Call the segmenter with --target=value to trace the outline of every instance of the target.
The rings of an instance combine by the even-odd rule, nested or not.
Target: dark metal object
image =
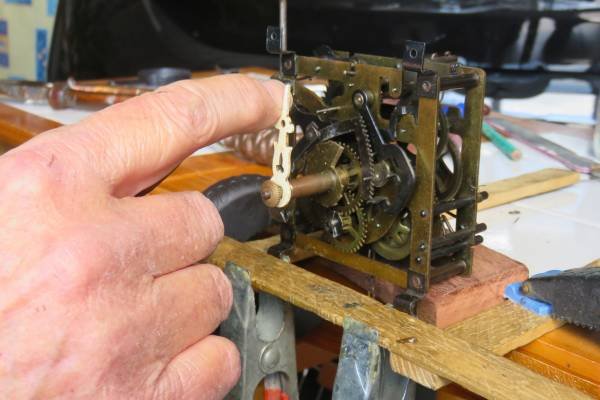
[[[223,221],[226,235],[242,242],[249,240],[266,229],[272,221],[268,208],[264,204],[259,193],[261,186],[267,177],[256,175],[243,175],[221,181],[205,190],[204,195],[214,203]]]
[[[393,306],[397,309],[410,315],[417,316],[417,310],[418,302],[420,298],[416,296],[412,296],[405,293],[403,293],[398,295],[394,298],[394,302]]]
[[[462,260],[454,261],[442,266],[436,267],[431,271],[431,282],[435,283],[443,281],[453,276],[461,274],[465,272],[467,267],[465,262]]]
[[[476,197],[465,197],[467,198],[462,198],[449,201],[440,202],[436,204],[434,210],[434,214],[438,215],[449,211],[464,207],[464,206],[471,205],[476,201]]]
[[[46,103],[55,109],[61,109],[79,106],[84,107],[102,107],[118,103],[152,90],[146,87],[105,84],[81,84],[70,78],[65,82],[43,82],[16,80],[0,80],[0,93],[20,102],[36,104]]]
[[[403,58],[403,67],[408,70],[420,72],[423,70],[425,54],[425,43],[413,41],[410,40],[406,42],[405,47]]]
[[[369,107],[368,100],[368,93],[364,91],[356,91],[353,97],[353,101],[355,106],[359,111],[369,133],[373,151],[377,156],[379,161],[387,162],[395,175],[391,183],[398,187],[397,192],[392,198],[388,198],[386,204],[384,205],[385,211],[391,215],[397,215],[406,205],[413,193],[415,184],[415,174],[412,166],[405,151],[395,143],[387,143],[378,127],[374,117]]]
[[[416,396],[416,383],[392,371],[389,358],[389,352],[380,348],[378,344],[379,337],[377,331],[351,319],[345,319],[340,355],[333,392],[333,400],[414,400]]]
[[[600,267],[591,266],[576,269],[568,270],[555,275],[533,277],[523,283],[522,290],[524,294],[531,298],[551,304],[554,317],[568,322],[600,331]]]
[[[305,57],[289,51],[281,53],[280,79],[292,85],[293,107],[292,120],[303,128],[305,136],[293,150],[292,187],[298,187],[291,203],[283,211],[288,217],[282,231],[282,242],[271,253],[286,256],[295,246],[308,248],[317,254],[405,288],[408,296],[420,297],[427,291],[431,282],[459,273],[471,273],[472,247],[482,241],[477,235],[485,226],[476,223],[480,136],[485,78],[483,71],[462,66],[452,54],[426,56],[424,43],[406,42],[405,59],[399,59],[323,49],[320,57]],[[461,149],[448,141],[449,124],[439,104],[441,90],[460,88],[466,92],[465,115],[453,127],[462,138]],[[264,199],[267,204],[277,204],[278,188],[275,183],[265,186]],[[454,233],[441,214],[456,209],[458,233]],[[306,87],[314,80],[327,85],[325,97],[318,96]],[[304,235],[315,231],[325,231],[321,240]],[[450,154],[454,168],[445,165],[444,154]],[[375,261],[362,257],[379,255]]]
[[[157,87],[169,84],[180,80],[191,79],[192,77],[192,73],[190,69],[182,68],[161,67],[159,68],[155,68],[143,69],[138,72],[138,78],[139,82],[152,87]]]
[[[487,226],[483,223],[480,223],[475,226],[475,229],[468,230],[464,229],[460,230],[441,236],[435,237],[432,241],[431,245],[433,250],[442,247],[447,246],[461,240],[464,240],[470,237],[474,234],[480,233],[486,230]]]
[[[225,267],[225,272],[232,284],[234,298],[232,311],[227,319],[220,325],[220,334],[234,342],[240,351],[242,366],[240,379],[226,398],[234,400],[251,400],[259,383],[266,377],[273,374],[284,374],[284,384],[283,391],[291,400],[298,400],[298,395],[293,312],[290,304],[266,293],[258,293],[258,310],[256,309],[255,296],[248,273],[237,265],[230,263]]]
[[[138,80],[127,80],[120,82],[111,81],[104,84],[82,84],[71,78],[64,82],[43,82],[19,80],[0,80],[0,93],[20,102],[35,104],[47,104],[56,109],[61,109],[75,107],[101,107],[117,103],[150,91],[159,86],[165,85],[179,80],[191,78],[191,71],[183,68],[163,68],[144,69],[138,72]]]
[[[267,30],[266,49],[268,53],[273,54],[280,54],[282,51],[282,47],[281,28],[273,26],[268,26]]]

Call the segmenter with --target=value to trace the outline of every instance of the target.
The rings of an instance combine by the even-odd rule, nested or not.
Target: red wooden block
[[[443,282],[432,285],[427,294],[418,305],[417,316],[422,320],[443,328],[473,316],[503,302],[503,290],[508,284],[528,279],[528,268],[523,264],[484,246],[475,246],[473,272],[470,276],[455,276]],[[386,303],[392,303],[396,295],[400,293],[401,289],[387,282],[373,278],[363,273],[338,265],[333,265],[334,270],[366,290],[380,300]]]

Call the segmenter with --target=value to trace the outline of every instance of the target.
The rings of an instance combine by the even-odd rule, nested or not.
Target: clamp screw
[[[420,216],[423,218],[427,217],[428,214],[426,210],[421,210],[420,212]]]
[[[279,363],[280,359],[280,353],[278,349],[267,345],[262,351],[260,357],[260,367],[263,372],[267,373],[271,372],[275,368],[276,368]]]

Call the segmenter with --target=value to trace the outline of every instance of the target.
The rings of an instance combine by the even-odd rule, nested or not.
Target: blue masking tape
[[[505,289],[504,296],[514,303],[518,304],[540,316],[550,316],[552,313],[552,305],[547,303],[530,298],[523,294],[521,291],[522,281],[508,285]],[[556,270],[552,270],[536,275],[536,277],[547,276],[553,276],[557,275],[562,271]]]

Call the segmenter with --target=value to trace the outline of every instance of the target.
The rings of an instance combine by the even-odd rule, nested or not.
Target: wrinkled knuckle
[[[166,374],[164,376],[154,388],[151,398],[153,400],[163,400],[180,399],[184,397],[185,377],[177,369],[173,369]]]
[[[3,178],[4,182],[3,186],[4,190],[15,191],[21,196],[35,196],[47,193],[53,187],[59,184],[60,180],[55,167],[55,159],[54,155],[43,155],[34,151],[23,151],[8,156],[0,162],[0,174]]]
[[[53,284],[67,301],[80,300],[88,296],[98,277],[98,272],[103,270],[105,274],[111,273],[112,269],[104,267],[113,264],[107,244],[99,240],[94,239],[91,235],[83,231],[65,233],[60,245],[56,246],[47,260],[47,267],[44,273],[48,284]]]
[[[271,100],[266,98],[268,95],[261,85],[255,80],[246,76],[240,76],[240,83],[237,88],[240,92],[240,96],[243,101],[241,102],[246,109],[245,115],[254,120],[248,122],[263,122],[268,115],[268,108],[265,107],[266,102]]]
[[[212,279],[219,303],[218,306],[221,312],[221,319],[224,320],[228,315],[231,309],[233,300],[233,289],[230,281],[221,269],[212,265],[206,265],[205,267],[209,272]]]
[[[167,117],[185,134],[190,138],[193,143],[201,144],[215,133],[219,124],[219,115],[211,97],[202,87],[197,85],[192,88],[189,81],[182,81],[163,87],[157,97],[161,103],[163,108],[166,112]]]
[[[229,340],[223,338],[223,350],[225,358],[227,361],[227,373],[230,379],[229,383],[231,385],[235,384],[238,380],[240,376],[241,372],[241,360],[239,351],[235,344]]]
[[[203,230],[203,241],[213,248],[220,242],[224,235],[224,225],[221,217],[215,205],[200,192],[190,192],[186,197],[191,207],[192,212],[196,215],[199,220],[198,223]]]

